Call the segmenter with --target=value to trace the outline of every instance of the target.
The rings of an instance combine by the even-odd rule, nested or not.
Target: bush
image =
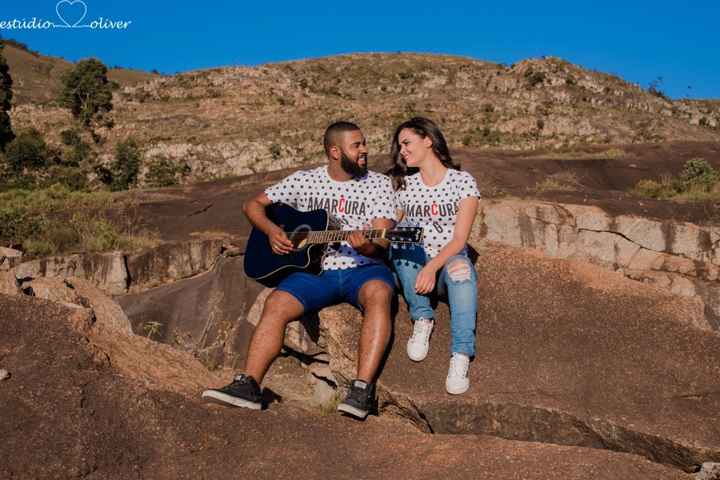
[[[640,181],[633,189],[633,193],[640,196],[658,199],[668,199],[694,201],[700,201],[717,199],[719,193],[717,186],[720,181],[720,173],[713,168],[709,163],[700,158],[694,158],[686,162],[679,176],[674,178],[668,175],[664,175],[660,182],[646,179]]]
[[[111,168],[112,176],[112,180],[110,185],[112,191],[127,190],[136,185],[140,168],[141,160],[141,153],[136,143],[133,139],[129,139],[119,143],[116,147],[115,160]]]
[[[269,147],[269,150],[273,159],[275,160],[279,160],[282,154],[282,150],[280,145],[276,143],[272,143]]]
[[[190,173],[190,169],[189,165],[182,163],[183,164],[174,163],[167,158],[162,158],[151,163],[148,168],[147,172],[145,176],[145,180],[148,186],[158,188],[171,186],[179,184],[181,179],[186,175]]]
[[[32,169],[44,168],[47,164],[48,156],[48,148],[40,132],[35,129],[31,129],[21,133],[7,146],[5,154],[6,160],[11,170],[18,174],[27,168]]]
[[[694,158],[686,162],[679,178],[688,185],[694,184],[707,185],[708,188],[715,184],[720,179],[720,175],[718,173],[708,162],[701,158]]]
[[[21,204],[2,201],[0,204],[0,241],[7,244],[18,244],[22,243],[23,239],[34,237],[44,230],[46,220],[42,217],[40,217]]]
[[[634,188],[633,193],[639,196],[657,199],[667,199],[672,197],[677,194],[677,191],[669,185],[658,182],[654,180],[645,179],[638,182]]]
[[[82,191],[88,188],[88,184],[86,172],[82,168],[75,166],[64,166],[59,165],[50,167],[47,171],[47,179],[39,184],[42,186],[49,187],[55,184],[61,185],[72,191]]]
[[[546,77],[545,72],[538,72],[530,69],[525,72],[525,76],[527,83],[527,85],[531,88],[535,87],[536,85],[541,84],[545,81]]]
[[[64,130],[60,132],[61,141],[62,141],[64,145],[69,146],[76,146],[82,142],[80,135],[78,131],[74,129],[67,129],[69,130]]]

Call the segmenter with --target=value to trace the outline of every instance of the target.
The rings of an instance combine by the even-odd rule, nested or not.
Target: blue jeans
[[[451,316],[451,336],[452,342],[451,349],[452,353],[462,353],[474,358],[475,352],[475,327],[477,308],[477,275],[470,259],[465,255],[458,255],[451,257],[440,271],[436,283],[435,291],[428,295],[418,294],[415,290],[415,281],[419,272],[428,261],[423,247],[414,245],[401,248],[391,247],[390,252],[391,260],[398,277],[412,319],[416,320],[420,318],[433,319],[434,315],[430,297],[447,295]],[[454,266],[452,274],[448,270],[450,266]]]

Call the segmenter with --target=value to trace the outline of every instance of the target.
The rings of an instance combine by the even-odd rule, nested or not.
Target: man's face
[[[340,149],[341,158],[340,163],[342,169],[354,178],[359,178],[363,176],[367,173],[367,154],[368,152],[365,138],[360,130],[356,130],[343,133]]]

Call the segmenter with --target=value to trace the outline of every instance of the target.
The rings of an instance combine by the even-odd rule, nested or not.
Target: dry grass
[[[62,186],[56,185],[46,189],[30,191],[24,190],[13,190],[0,194],[0,243],[19,247],[28,255],[39,256],[81,251],[98,252],[117,250],[134,251],[155,246],[160,242],[156,234],[139,228],[137,201],[104,192],[73,192]]]
[[[577,175],[575,172],[567,171],[563,171],[551,175],[547,177],[542,181],[537,183],[532,189],[534,192],[539,193],[550,191],[575,191],[580,188],[581,184]]]
[[[700,157],[686,162],[683,172],[679,176],[674,177],[668,173],[661,174],[660,180],[644,179],[638,182],[630,192],[635,195],[641,197],[682,202],[715,202],[720,201],[720,173]]]
[[[543,160],[615,160],[632,156],[631,154],[624,150],[619,148],[609,148],[611,149],[596,152],[580,151],[566,151],[554,153],[544,153],[527,157],[528,159]]]

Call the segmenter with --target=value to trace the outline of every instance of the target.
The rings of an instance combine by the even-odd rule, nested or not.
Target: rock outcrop
[[[27,282],[41,278],[68,278],[72,277],[84,279],[110,295],[121,295],[130,292],[139,292],[206,272],[211,269],[224,249],[226,241],[220,239],[199,239],[165,243],[137,254],[129,254],[119,251],[107,253],[83,253],[34,259],[26,262],[15,261],[13,271],[18,282]]]
[[[192,353],[210,368],[217,368],[222,366],[235,367],[243,365],[250,336],[255,326],[248,321],[248,315],[262,289],[260,285],[245,276],[242,266],[242,257],[218,257],[212,269],[204,273],[139,293],[132,293],[116,298],[130,319],[136,333]],[[168,270],[164,267],[158,270],[163,273]]]
[[[516,247],[536,248],[547,256],[588,261],[620,272],[633,279],[657,285],[673,293],[699,300],[704,316],[689,316],[688,321],[701,328],[720,329],[720,284],[718,280],[720,265],[720,227],[706,227],[684,222],[678,223],[628,215],[612,215],[598,207],[527,200],[483,200],[472,234],[473,242],[488,240]]]
[[[470,369],[471,390],[462,396],[448,396],[443,389],[449,355],[449,313],[443,305],[439,308],[429,356],[422,364],[409,361],[403,348],[412,330],[404,307],[395,320],[395,341],[379,380],[381,412],[408,420],[424,431],[437,433],[492,435],[508,439],[587,447],[631,453],[690,472],[704,462],[720,460],[720,438],[714,412],[719,408],[720,338],[689,323],[686,319],[697,314],[695,302],[652,286],[632,281],[615,272],[576,261],[548,259],[530,250],[520,250],[490,243],[481,251],[477,263],[479,279],[478,354]],[[327,345],[331,371],[342,386],[354,377],[361,316],[354,308],[345,305],[322,310],[320,317],[321,343]]]
[[[17,250],[4,247],[0,247],[0,294],[15,295],[19,293],[19,286],[16,279],[14,267],[20,264],[22,257],[22,252]]]
[[[48,257],[36,259],[21,263],[15,267],[15,274],[18,280],[22,282],[44,277],[56,277],[63,278],[76,277],[86,279],[110,294],[119,294],[125,292],[128,286],[128,275],[125,263],[125,256],[121,251],[107,253],[87,253]]]
[[[688,475],[638,456],[597,449],[513,441],[485,436],[426,435],[392,419],[372,417],[362,424],[336,416],[299,410],[283,402],[274,402],[268,412],[218,408],[197,402],[197,392],[206,385],[221,381],[202,369],[197,370],[190,355],[137,337],[130,349],[125,336],[111,350],[99,349],[95,340],[71,326],[68,316],[75,311],[59,304],[25,296],[0,296],[0,367],[12,374],[0,383],[2,453],[0,478],[151,478],[159,480],[227,477],[229,465],[258,480],[295,477],[300,467],[304,479],[409,478],[421,479],[466,478],[545,480],[549,478],[611,480],[630,478],[640,480],[686,480]],[[120,356],[119,346],[128,347],[126,357]]]

